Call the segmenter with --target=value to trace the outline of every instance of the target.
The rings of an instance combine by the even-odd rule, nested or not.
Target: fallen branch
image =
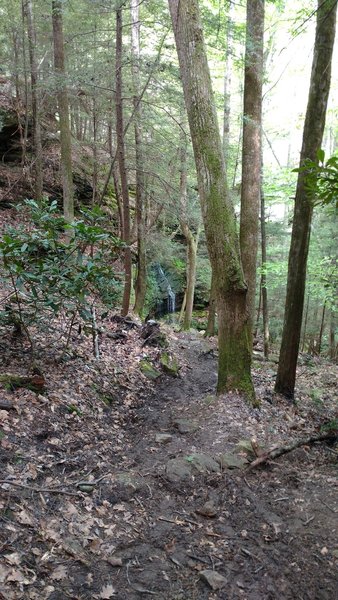
[[[73,496],[79,496],[79,493],[71,492],[66,491],[66,490],[54,488],[40,488],[26,485],[19,482],[14,481],[10,480],[0,480],[0,484],[5,484],[23,488],[34,492],[43,493],[53,493],[66,495]]]
[[[316,442],[320,442],[330,440],[338,440],[338,433],[331,431],[327,431],[324,433],[322,433],[305,438],[302,438],[282,447],[274,448],[266,452],[257,458],[247,467],[246,471],[254,469],[258,466],[263,464],[270,460],[272,460],[297,448],[306,445],[310,445]]]

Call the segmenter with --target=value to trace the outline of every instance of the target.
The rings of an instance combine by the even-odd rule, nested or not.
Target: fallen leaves
[[[116,595],[116,591],[112,585],[110,584],[106,584],[102,589],[99,595],[94,597],[99,598],[104,600],[108,600]]]

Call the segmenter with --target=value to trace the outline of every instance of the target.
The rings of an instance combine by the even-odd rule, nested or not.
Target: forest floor
[[[252,438],[257,453],[319,432],[322,425],[337,416],[337,367],[328,362],[310,357],[298,369],[296,406],[272,394],[276,363],[255,360],[253,374],[262,409],[252,409],[236,394],[215,397],[217,359],[216,340],[206,340],[197,332],[179,333],[166,324],[163,328],[169,341],[169,353],[177,359],[181,367],[177,378],[163,373],[153,382],[140,371],[140,361],[146,359],[159,368],[160,349],[143,346],[139,328],[127,329],[119,340],[115,334],[124,326],[111,320],[100,335],[100,361],[91,356],[91,340],[79,337],[73,340],[76,351],[68,361],[56,362],[52,351],[42,350],[38,361],[46,382],[42,395],[22,388],[11,391],[0,387],[0,461],[1,467],[0,598],[7,600],[119,599],[130,600],[151,597],[160,600],[211,600],[220,599],[267,600],[332,600],[337,597],[338,550],[337,447],[321,442],[301,447],[251,470],[245,462]],[[25,373],[27,365],[21,341],[6,334],[1,339],[1,372]]]

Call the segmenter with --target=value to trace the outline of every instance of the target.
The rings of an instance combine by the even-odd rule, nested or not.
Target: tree
[[[122,90],[122,29],[123,25],[122,18],[122,7],[116,8],[116,63],[115,68],[116,70],[115,97],[117,145],[117,152],[123,204],[123,215],[122,238],[125,245],[124,252],[124,263],[125,279],[121,313],[124,317],[128,314],[130,301],[132,272],[132,262],[130,244],[130,212],[128,182],[125,161],[124,132],[123,117]]]
[[[38,87],[38,72],[35,47],[36,49],[36,35],[34,23],[32,4],[31,0],[23,0],[23,13],[27,19],[28,41],[29,57],[30,63],[31,85],[32,109],[33,133],[34,154],[35,192],[36,199],[41,200],[43,193],[43,181],[42,158],[42,147],[40,121],[39,110]]]
[[[262,100],[263,58],[264,12],[264,0],[252,0],[247,2],[246,41],[244,91],[243,130],[242,163],[241,207],[240,224],[240,241],[241,255],[245,279],[248,286],[248,292],[247,296],[250,324],[250,343],[252,347],[253,327],[255,315],[256,271],[259,225],[260,202],[261,196],[261,153]]]
[[[308,160],[316,162],[322,141],[330,86],[332,57],[334,42],[337,4],[336,0],[318,1],[316,32],[308,102],[303,132],[303,140],[300,158],[300,169],[298,175],[290,250],[289,254],[288,277],[285,307],[284,323],[275,391],[291,399],[294,397],[294,393],[303,311],[305,289],[307,260],[309,247],[311,224],[313,209],[313,197],[306,184],[306,173],[302,168]]]
[[[65,66],[64,42],[62,10],[62,0],[52,0],[52,15],[53,31],[54,53],[54,63],[56,79],[59,118],[61,151],[61,166],[62,174],[64,215],[67,222],[71,222],[74,217],[74,198],[73,185],[71,135],[69,121],[69,108]]]
[[[181,230],[185,238],[187,247],[186,256],[187,256],[186,275],[186,286],[184,302],[184,308],[183,329],[190,330],[193,309],[196,278],[196,271],[197,253],[200,230],[199,224],[195,236],[189,225],[187,213],[187,141],[183,123],[181,125],[180,166],[180,218],[179,216]]]
[[[144,306],[146,290],[146,278],[147,274],[146,261],[145,224],[145,184],[143,142],[141,105],[139,101],[139,97],[141,92],[140,83],[140,31],[139,8],[139,0],[131,0],[131,40],[132,62],[132,74],[134,93],[133,103],[134,111],[135,158],[136,174],[136,201],[135,212],[137,232],[137,273],[135,287],[135,304],[134,309],[136,313],[142,316]]]
[[[219,356],[217,389],[219,393],[229,390],[237,390],[245,394],[248,399],[255,403],[255,395],[250,373],[251,361],[251,350],[249,342],[249,319],[247,303],[247,290],[240,259],[239,247],[234,210],[227,191],[225,166],[211,82],[197,0],[168,0],[174,32],[185,100],[193,146],[201,205],[209,254],[215,277],[219,330]]]

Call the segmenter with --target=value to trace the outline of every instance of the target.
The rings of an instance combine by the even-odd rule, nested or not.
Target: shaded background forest
[[[61,88],[67,90],[70,118],[75,210],[95,208],[97,220],[114,238],[113,279],[106,289],[106,296],[115,307],[122,301],[123,263],[122,229],[123,195],[116,159],[117,132],[116,89],[116,27],[114,2],[79,1],[62,3],[65,59],[65,73],[54,71],[52,8],[47,2],[8,2],[0,8],[2,63],[0,97],[1,209],[28,197],[36,197],[36,156],[34,152],[34,118],[31,76],[33,46],[36,72],[37,119],[41,130],[43,191],[50,204],[55,199],[62,206],[62,181],[60,171],[60,120],[57,98]],[[138,312],[144,316],[180,309],[185,295],[188,236],[198,239],[195,299],[192,326],[205,330],[211,283],[211,272],[202,224],[194,165],[171,26],[166,3],[162,1],[138,2],[139,48],[132,36],[132,19],[128,2],[123,9],[123,44],[121,69],[126,174],[130,208],[130,236],[134,283],[140,254],[139,233],[142,224],[142,241],[147,271],[145,303],[138,307]],[[264,155],[263,190],[266,206],[267,258],[265,263],[259,260],[260,278],[265,276],[268,294],[270,339],[273,344],[279,341],[282,330],[288,254],[297,174],[292,171],[298,164],[314,35],[314,6],[279,1],[267,3],[265,31],[265,68],[263,98],[263,137]],[[225,2],[206,0],[200,4],[219,118],[223,125],[224,152],[227,159],[227,177],[232,199],[238,213],[241,187],[241,156],[243,69],[245,38],[245,7]],[[336,357],[336,215],[331,206],[317,206],[313,220],[301,346],[302,350]],[[336,153],[338,144],[337,95],[337,73],[333,72],[324,146],[326,158]],[[187,197],[183,207],[180,190],[182,167],[182,138],[186,141]],[[257,331],[261,331],[261,285],[257,281]],[[138,152],[137,139],[142,139],[142,151]],[[139,212],[141,189],[142,217]]]

